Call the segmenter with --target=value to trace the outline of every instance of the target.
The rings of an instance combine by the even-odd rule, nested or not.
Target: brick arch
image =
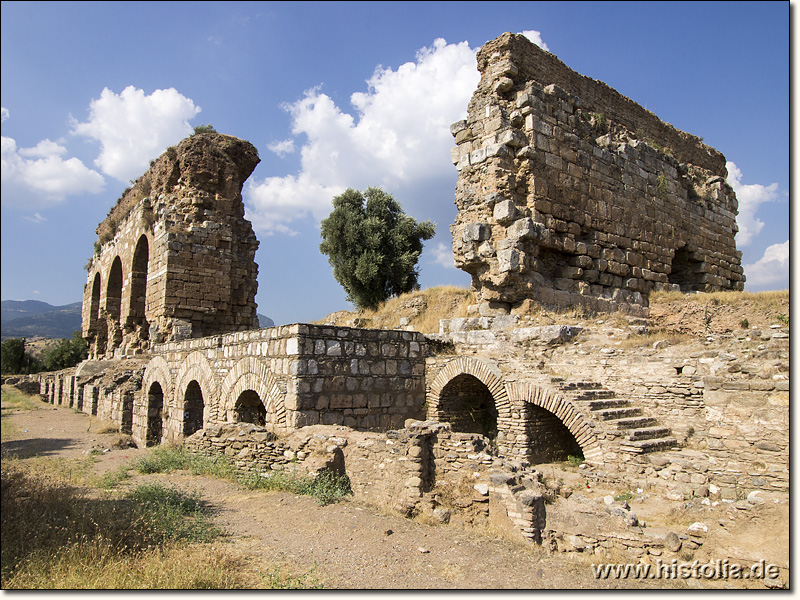
[[[278,379],[271,373],[266,363],[255,357],[244,357],[237,362],[227,375],[220,386],[221,394],[221,418],[225,418],[229,422],[233,420],[233,413],[237,399],[245,390],[251,390],[257,393],[266,410],[268,415],[275,415],[275,424],[280,427],[286,427],[285,390]]]
[[[192,380],[196,380],[200,387],[202,393],[206,416],[205,421],[209,422],[218,420],[219,405],[218,388],[211,365],[201,351],[196,351],[189,354],[182,362],[181,367],[175,380],[176,384],[171,395],[171,408],[182,410],[183,395]]]
[[[525,382],[513,382],[506,385],[509,399],[513,404],[524,403],[530,403],[546,410],[556,416],[573,436],[583,451],[585,461],[594,464],[600,464],[604,462],[602,448],[598,439],[594,434],[588,421],[573,404],[555,391]]]
[[[498,428],[502,424],[509,424],[511,417],[511,404],[499,368],[483,360],[472,357],[457,357],[446,363],[440,370],[429,387],[427,394],[428,412],[429,418],[435,419],[439,413],[439,404],[442,391],[449,382],[461,375],[472,375],[487,387],[493,398],[498,415]]]

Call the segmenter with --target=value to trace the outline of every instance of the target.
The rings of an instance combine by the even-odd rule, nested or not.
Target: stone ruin
[[[563,492],[542,478],[535,465],[581,455],[585,481],[662,490],[676,500],[713,495],[732,502],[746,490],[788,493],[788,378],[772,372],[788,362],[788,331],[748,332],[737,343],[759,344],[751,361],[711,349],[688,357],[654,349],[636,357],[604,347],[600,357],[574,345],[581,328],[561,325],[534,327],[519,314],[531,302],[645,313],[649,291],[741,289],[744,279],[734,241],[737,199],[725,181],[725,158],[690,135],[679,132],[603,84],[578,75],[522,37],[504,33],[477,54],[482,78],[465,120],[454,125],[458,216],[453,228],[456,263],[472,275],[483,317],[444,320],[439,334],[300,324],[256,329],[256,238],[245,216],[240,190],[260,159],[251,143],[219,134],[196,134],[165,152],[122,198],[100,227],[84,294],[82,330],[91,345],[90,359],[76,368],[36,376],[42,399],[112,421],[140,447],[182,441],[194,451],[228,455],[240,471],[259,474],[288,468],[344,470],[358,498],[410,514],[428,513],[443,522],[484,518],[524,539],[579,552],[587,543],[661,555],[664,538],[635,530],[593,532],[591,543],[569,528],[557,530],[546,519],[544,499]],[[621,527],[636,528],[636,519],[623,511]],[[683,447],[691,437],[703,440],[698,449]]]
[[[477,54],[481,80],[469,104],[468,118],[450,126],[456,145],[451,154],[459,173],[456,191],[457,219],[451,227],[456,265],[472,276],[472,289],[481,297],[481,315],[490,316],[527,308],[531,300],[554,308],[581,305],[597,311],[619,310],[644,316],[651,290],[703,291],[742,290],[745,278],[734,239],[738,206],[734,192],[728,184],[725,157],[693,135],[676,130],[639,105],[600,82],[578,74],[521,35],[507,33],[486,44]]]
[[[259,162],[257,150],[249,143],[233,137],[214,133],[192,135],[164,152],[121,198],[98,228],[94,255],[87,266],[88,274],[83,300],[82,335],[90,342],[90,358],[109,358],[134,355],[149,350],[150,344],[258,328],[255,301],[258,267],[254,260],[258,243],[250,222],[245,219],[241,192],[243,184]]]

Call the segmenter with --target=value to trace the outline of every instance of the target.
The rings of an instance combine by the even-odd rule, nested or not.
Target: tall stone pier
[[[84,291],[82,322],[82,335],[90,341],[90,358],[117,358],[147,351],[152,344],[258,328],[255,300],[258,268],[254,260],[258,243],[250,222],[245,219],[241,191],[244,183],[259,162],[257,151],[249,142],[216,133],[194,134],[162,154],[122,197],[98,228],[94,254],[87,266],[88,276]]]
[[[482,79],[469,104],[468,118],[451,125],[456,144],[451,157],[459,172],[456,194],[457,218],[451,228],[456,265],[472,276],[472,286],[481,299],[481,313],[486,316],[523,308],[533,301],[552,307],[583,305],[593,310],[618,310],[645,315],[651,290],[705,291],[742,290],[744,281],[741,257],[735,246],[737,200],[727,178],[725,157],[693,135],[681,132],[605,84],[576,73],[523,36],[507,33],[486,44],[476,55]]]

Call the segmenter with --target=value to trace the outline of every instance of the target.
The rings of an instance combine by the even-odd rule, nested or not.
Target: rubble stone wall
[[[82,310],[82,335],[90,341],[90,353],[93,358],[109,358],[135,355],[147,350],[150,344],[254,328],[258,327],[255,298],[258,268],[254,260],[258,243],[250,223],[245,219],[241,193],[243,184],[259,161],[256,149],[248,142],[220,134],[197,134],[168,149],[124,195],[97,229],[98,240],[89,263]]]
[[[677,130],[605,84],[580,75],[520,35],[505,34],[487,44],[477,53],[481,80],[469,104],[468,117],[450,127],[457,143],[451,154],[459,173],[456,191],[457,219],[451,227],[456,265],[472,276],[472,286],[481,299],[481,314],[485,316],[526,308],[531,300],[556,308],[582,304],[594,310],[616,310],[645,315],[649,293],[655,290],[710,291],[743,289],[743,270],[735,242],[738,202],[726,179],[725,157],[693,136]]]

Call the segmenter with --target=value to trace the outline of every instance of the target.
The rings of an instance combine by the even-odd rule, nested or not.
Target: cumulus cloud
[[[278,141],[268,144],[268,149],[282,158],[288,154],[293,153],[295,149],[294,144],[294,140],[290,138],[285,140]]]
[[[743,266],[747,277],[746,286],[749,291],[759,291],[769,289],[789,289],[789,272],[790,268],[789,259],[790,255],[789,240],[767,247],[763,255],[756,263]]]
[[[4,122],[9,118],[10,114],[8,110],[4,107],[0,107],[0,122]]]
[[[101,151],[94,164],[103,172],[121,181],[127,181],[137,177],[147,169],[149,161],[157,157],[168,147],[176,143],[193,131],[188,122],[202,110],[191,100],[182,95],[173,88],[156,90],[147,96],[143,90],[128,86],[118,95],[105,87],[98,99],[92,100],[89,111],[89,120],[83,123],[73,122],[73,133],[91,138],[100,142]]]
[[[449,44],[438,38],[431,47],[419,49],[415,61],[404,64],[396,69],[377,67],[367,83],[367,91],[353,93],[350,98],[353,114],[344,111],[320,88],[309,89],[302,98],[285,107],[291,116],[291,132],[294,137],[305,136],[300,148],[301,166],[298,174],[249,181],[245,190],[248,215],[257,231],[293,233],[293,221],[310,217],[319,220],[330,212],[332,198],[349,187],[360,189],[377,185],[394,194],[408,212],[418,218],[430,218],[420,212],[431,199],[402,191],[456,177],[448,152],[453,143],[449,130],[451,123],[465,116],[468,102],[479,80],[474,53],[467,43]],[[289,148],[287,139],[278,146],[269,146],[273,150]]]
[[[58,143],[47,139],[30,148],[18,148],[16,142],[13,138],[2,136],[1,143],[1,161],[2,201],[5,206],[15,205],[28,208],[40,208],[59,203],[70,195],[99,193],[104,189],[105,181],[101,174],[87,167],[77,158],[65,158],[68,149]],[[3,111],[3,119],[8,118],[8,111]]]
[[[520,33],[527,38],[532,42],[544,50],[549,51],[548,46],[543,41],[541,37],[541,32],[534,30],[527,30]]]
[[[757,184],[742,184],[742,172],[734,163],[729,161],[727,167],[729,175],[727,180],[736,193],[739,205],[739,212],[737,220],[739,231],[736,238],[737,247],[748,246],[764,227],[765,223],[756,217],[757,210],[762,203],[776,200],[778,196],[778,183],[773,183],[768,186]]]
[[[433,262],[445,268],[452,269],[456,269],[452,247],[444,243],[438,243],[432,250],[433,258]]]

